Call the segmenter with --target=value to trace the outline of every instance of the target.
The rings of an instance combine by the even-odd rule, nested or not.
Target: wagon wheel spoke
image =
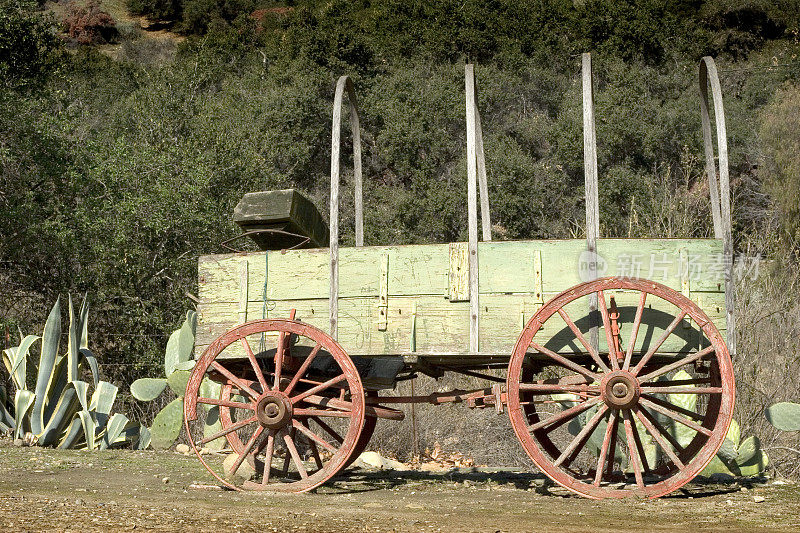
[[[615,438],[617,423],[619,415],[619,410],[611,409],[602,445],[596,467],[595,479],[593,483],[595,486],[599,486],[601,481],[604,468],[610,449],[611,451],[611,458],[610,465],[613,465],[615,449],[612,446],[611,438]]]
[[[210,366],[233,383],[236,384],[239,389],[255,400],[261,395],[255,391],[243,380],[237,377],[217,361],[213,361]]]
[[[308,474],[298,451],[294,441],[296,434],[296,430],[293,428],[290,433],[284,434],[284,440],[290,455],[302,479],[303,478],[307,478]]]
[[[590,344],[571,318],[563,308],[559,308],[558,313],[579,341],[602,371],[608,372],[610,369],[602,359],[594,348]]]
[[[252,411],[254,410],[252,405],[239,402],[223,400],[219,399],[202,397],[198,397],[196,402],[205,404],[222,406],[232,408],[248,410]]]
[[[671,460],[678,468],[683,468],[685,466],[672,449],[672,447],[665,440],[660,430],[658,430],[642,412],[638,407],[634,407],[633,412],[636,417]]]
[[[600,389],[598,385],[570,385],[548,384],[532,383],[534,384],[520,384],[520,390],[535,395],[544,395],[557,393],[586,394],[596,395],[600,394]]]
[[[709,384],[713,381],[709,378],[691,378],[687,379],[672,379],[668,380],[651,382],[646,384],[647,387],[653,388],[655,392],[659,392],[655,389],[659,389],[663,387],[673,387],[691,385],[702,385]],[[680,389],[681,394],[686,389]]]
[[[563,411],[545,420],[542,420],[529,427],[529,432],[538,431],[544,429],[551,431],[573,419],[596,404],[600,403],[601,397],[595,397]]]
[[[530,346],[541,353],[546,355],[555,361],[556,363],[581,375],[592,381],[600,381],[601,377],[597,374],[560,355],[551,350],[544,347],[534,342],[531,342]]]
[[[264,374],[253,352],[249,343],[246,338],[241,338],[240,340],[249,361],[253,369],[255,375],[263,391],[269,390]]]
[[[264,463],[264,468],[261,486],[266,487],[269,482],[274,451],[275,438],[277,431],[271,428],[268,432]]]
[[[645,375],[640,377],[639,380],[643,383],[647,382],[670,372],[683,366],[700,360],[706,356],[716,352],[713,345],[705,348],[693,354],[686,356],[679,360],[664,366]]]
[[[616,457],[616,451],[620,418],[619,411],[617,411],[613,421],[608,424],[611,426],[611,432],[610,439],[608,443],[609,448],[606,459],[607,463],[606,474],[610,478],[613,474],[613,470]],[[605,438],[604,443],[605,445]]]
[[[674,404],[666,400],[650,394],[643,394],[641,402],[643,405],[646,400],[661,407],[675,412],[676,413],[682,414],[695,420],[704,420],[704,415]]]
[[[323,409],[314,409],[298,408],[293,410],[296,416],[301,417],[316,417],[339,418],[350,418],[352,411],[329,410]]]
[[[639,461],[644,473],[648,473],[652,471],[648,461],[640,433],[635,423],[630,410],[626,410],[624,413],[630,418],[633,426],[632,436],[635,444]]]
[[[316,344],[310,353],[303,362],[283,392],[287,395],[290,395],[294,388],[308,369],[310,365],[321,349],[321,344]]]
[[[684,452],[684,448],[671,433],[671,432],[664,428],[661,424],[647,409],[639,408],[638,413],[645,417],[655,429],[659,431],[662,436],[669,442],[672,447],[678,454],[682,454]]]
[[[258,419],[254,416],[239,422],[233,424],[229,427],[202,439],[199,443],[201,446],[219,438],[223,437],[228,434],[243,428],[248,425],[255,423]]]
[[[554,465],[559,467],[566,460],[576,454],[585,443],[588,438],[600,422],[608,409],[606,405],[601,405],[597,412],[565,449],[559,457],[555,460]]]
[[[642,386],[641,389],[642,393],[678,394],[691,394],[698,395],[721,394],[723,391],[722,387],[704,387],[664,386]]]
[[[312,444],[318,444],[320,445],[331,453],[336,453],[337,448],[312,431],[306,422],[293,421],[293,426],[307,437]],[[317,449],[315,445],[313,449]]]
[[[310,419],[313,420],[324,430],[340,444],[342,444],[344,441],[343,437],[326,423],[322,420],[313,415],[310,415]]]
[[[297,395],[290,398],[292,403],[296,404],[305,398],[327,389],[345,380],[347,376],[343,373]]]
[[[620,367],[617,359],[618,355],[615,348],[615,342],[609,317],[609,313],[606,302],[604,291],[600,290],[598,293],[598,305],[601,312],[601,315],[605,332],[608,349],[608,354],[611,364],[611,368],[617,371]]]
[[[274,383],[273,388],[277,390],[279,389],[280,381],[282,370],[286,338],[286,332],[281,331],[277,348],[274,360],[274,364],[275,368],[274,373]]]
[[[644,486],[641,467],[639,461],[638,450],[635,442],[634,441],[634,430],[629,411],[623,411],[623,422],[625,430],[627,444],[630,463],[633,469],[636,483],[639,488],[643,488]]]
[[[649,350],[640,360],[636,366],[632,371],[633,375],[638,375],[646,364],[663,344],[666,339],[673,333],[675,329],[686,316],[688,313],[684,310],[681,311],[670,324]]]
[[[256,442],[258,438],[262,433],[264,428],[259,425],[253,434],[246,444],[245,448],[242,452],[238,454],[238,458],[234,463],[230,470],[230,477],[234,476],[238,471],[246,457],[252,452]]]
[[[694,430],[707,436],[711,436],[713,432],[709,429],[702,426],[684,417],[670,409],[661,406],[645,398],[641,398],[640,401],[642,406],[646,407],[651,410],[662,414],[689,428]]]
[[[636,313],[631,329],[628,347],[625,355],[625,359],[623,363],[623,370],[629,370],[633,352],[635,347],[647,297],[647,292],[641,291]]]
[[[304,420],[299,423],[301,429],[306,437],[310,449],[316,465],[319,470],[324,466],[317,446],[317,442],[323,442],[327,443],[310,430],[307,420]],[[329,452],[333,454],[337,449],[329,445],[330,447]],[[317,440],[316,440],[309,435],[313,435]],[[293,424],[298,422],[293,420]]]

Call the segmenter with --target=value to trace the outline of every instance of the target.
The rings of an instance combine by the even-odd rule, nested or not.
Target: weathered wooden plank
[[[413,343],[418,354],[435,353],[464,354],[468,352],[469,326],[469,302],[450,302],[441,296],[393,297],[387,315],[386,331],[379,330],[376,323],[379,301],[377,297],[340,299],[339,341],[348,353],[355,355],[377,355],[407,353]],[[521,313],[529,319],[541,305],[533,294],[518,294],[510,295],[488,294],[481,297],[481,324],[482,352],[510,353],[522,327],[519,318]],[[202,304],[198,310],[197,353],[201,353],[209,343],[236,324],[238,303]],[[324,329],[327,324],[328,312],[328,299],[269,302],[269,315],[287,317],[291,308],[296,309],[298,319]],[[674,307],[654,300],[645,315],[641,333],[642,339],[657,337],[674,315]],[[719,328],[724,328],[724,295],[720,293],[695,293],[694,297]],[[624,323],[630,321],[638,303],[638,294],[618,291],[614,295]],[[539,334],[547,339],[563,337],[565,326],[556,315]],[[579,302],[567,307],[567,311],[582,329],[587,316],[586,307]],[[261,302],[251,302],[248,311],[249,318],[260,317],[262,312]],[[679,350],[682,346],[668,346],[664,350]],[[556,293],[545,293],[545,300],[551,299]],[[416,305],[416,327],[413,326]],[[412,328],[416,333],[412,343]],[[601,348],[605,341],[601,334]],[[623,335],[628,333],[623,325]]]
[[[250,300],[263,299],[265,268],[269,269],[267,299],[284,300],[327,298],[329,288],[327,251],[322,249],[267,253],[237,254],[201,256],[199,263],[199,297],[202,302],[238,302],[240,262],[248,261]],[[598,250],[607,267],[601,274],[651,278],[682,292],[687,268],[692,292],[723,291],[724,267],[721,240],[640,240],[605,239],[598,242]],[[340,255],[340,297],[379,296],[382,262],[385,255],[389,257],[388,296],[435,295],[450,296],[450,244],[385,247],[344,248]],[[585,243],[579,239],[553,241],[515,241],[478,243],[482,259],[479,269],[480,292],[484,294],[535,292],[537,280],[535,258],[537,251],[541,257],[541,282],[544,293],[557,293],[580,282],[578,265]]]
[[[472,64],[466,64],[465,68],[466,98],[467,159],[468,219],[469,280],[469,292],[470,308],[469,319],[470,323],[469,340],[470,351],[474,353],[479,351],[479,322],[480,314],[478,310],[480,306],[479,297],[479,263],[477,217],[477,199],[476,184],[477,180],[476,131],[476,113],[474,71]]]
[[[451,243],[449,246],[449,290],[448,297],[451,302],[464,301],[469,300],[469,257],[467,243]]]

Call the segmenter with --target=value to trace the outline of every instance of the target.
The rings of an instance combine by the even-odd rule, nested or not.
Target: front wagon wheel
[[[734,403],[734,376],[729,352],[719,331],[699,306],[681,294],[659,283],[637,279],[604,278],[578,285],[554,297],[533,316],[518,339],[510,361],[507,382],[509,412],[513,428],[527,454],[548,477],[573,492],[590,498],[659,497],[680,487],[699,474],[717,452],[728,430]],[[596,305],[597,311],[589,313],[590,305]]]
[[[234,328],[213,342],[198,360],[189,380],[184,401],[185,424],[189,440],[201,461],[214,476],[230,488],[252,490],[308,491],[327,481],[345,466],[356,448],[365,420],[365,395],[359,375],[351,360],[337,342],[317,328],[294,320],[266,319],[246,323]],[[217,427],[210,431],[205,427],[208,408],[218,409]],[[222,452],[208,455],[199,453],[205,447],[214,449],[227,448]],[[208,382],[218,383],[218,387],[207,387]]]

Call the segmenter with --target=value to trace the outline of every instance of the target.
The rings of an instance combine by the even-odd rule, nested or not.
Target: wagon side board
[[[588,271],[584,240],[541,240],[529,241],[484,242],[479,244],[479,353],[469,354],[469,295],[465,243],[349,248],[340,249],[339,342],[349,354],[362,356],[408,354],[454,362],[493,356],[508,357],[525,323],[549,298],[583,281],[581,273]],[[318,249],[211,255],[199,257],[199,296],[196,357],[217,337],[239,323],[262,318],[288,317],[290,309],[296,309],[296,318],[328,331],[329,254],[327,249]],[[725,328],[724,270],[721,239],[671,239],[645,240],[607,239],[598,242],[598,274],[648,278],[666,285],[696,301],[721,331]],[[657,302],[641,344],[656,338],[671,320],[669,308],[659,309]],[[699,330],[688,323],[683,325],[684,336],[661,350],[679,352],[702,343]],[[631,293],[614,294],[617,306],[622,314],[635,312],[638,297]],[[564,331],[557,323],[543,329],[536,341],[557,345]],[[589,329],[585,308],[567,309],[581,329]],[[243,357],[233,349],[230,355]]]

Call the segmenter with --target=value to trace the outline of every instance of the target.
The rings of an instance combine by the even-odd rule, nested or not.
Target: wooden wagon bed
[[[508,358],[526,322],[547,301],[565,289],[581,282],[587,271],[581,260],[586,248],[584,240],[541,240],[479,243],[479,353],[469,352],[469,311],[467,243],[341,248],[339,259],[340,284],[338,341],[349,355],[364,356],[395,355],[423,357],[432,362],[464,367]],[[202,256],[199,260],[199,298],[196,352],[198,356],[215,339],[237,324],[256,319],[287,316],[294,308],[298,319],[325,330],[329,323],[329,249],[306,249]],[[721,240],[677,239],[640,240],[605,239],[598,242],[598,255],[606,261],[606,276],[645,277],[659,282],[694,300],[721,330],[725,332],[724,272],[720,270],[723,247]],[[625,314],[636,310],[636,294],[617,294],[616,302]],[[642,337],[641,342],[657,338],[670,321],[651,323],[652,333]],[[666,352],[679,352],[685,347],[674,342],[661,348]],[[234,351],[230,355],[244,356],[244,352]]]

